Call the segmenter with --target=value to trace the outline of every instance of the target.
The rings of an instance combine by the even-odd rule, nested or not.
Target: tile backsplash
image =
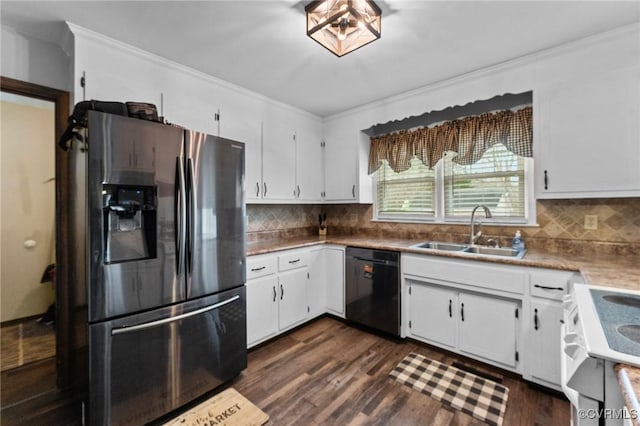
[[[318,222],[318,217],[324,206],[316,205],[259,205],[247,204],[248,225],[247,240],[252,241],[263,239],[302,236],[317,234]]]
[[[252,240],[283,236],[310,235],[317,233],[318,219],[319,212],[326,212],[330,236],[339,234],[377,236],[388,238],[414,238],[458,240],[462,242],[468,240],[469,225],[416,224],[372,221],[372,205],[358,204],[344,205],[249,205],[247,208],[249,220],[248,239]],[[640,246],[640,198],[622,198],[618,199],[544,200],[537,201],[537,216],[538,226],[520,228],[525,239],[530,247],[547,247],[549,240],[560,241],[560,247],[574,242],[595,243],[599,245],[630,246]],[[498,238],[502,245],[508,245],[515,231],[515,227],[485,226],[484,231],[486,238]],[[584,215],[598,215],[598,230],[584,230]]]

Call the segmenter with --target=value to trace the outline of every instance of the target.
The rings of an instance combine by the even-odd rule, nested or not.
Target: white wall
[[[2,76],[67,91],[71,91],[72,61],[59,45],[24,35],[12,28],[3,24],[1,38],[1,53],[0,72]]]
[[[53,103],[4,93],[0,102],[1,122],[1,198],[0,229],[1,239],[0,270],[1,322],[42,314],[53,301],[52,284],[40,284],[42,273],[47,265],[55,262],[54,244],[55,162],[53,138],[55,117]],[[25,241],[34,241],[35,247],[25,247]]]

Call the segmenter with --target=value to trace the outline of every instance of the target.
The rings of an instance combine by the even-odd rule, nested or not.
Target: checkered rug
[[[454,367],[449,366],[414,353],[410,353],[390,372],[390,376],[409,387],[417,390],[490,425],[502,426],[508,396],[508,388],[492,381]]]

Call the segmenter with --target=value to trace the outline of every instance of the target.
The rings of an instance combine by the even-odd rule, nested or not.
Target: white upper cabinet
[[[358,193],[358,161],[357,152],[358,132],[355,127],[351,127],[348,120],[337,121],[325,123],[325,135],[324,139],[325,145],[324,151],[325,167],[325,201],[356,201]]]
[[[262,186],[262,198],[266,200],[295,200],[295,130],[291,118],[282,109],[270,108],[265,115],[262,126],[263,131],[262,160],[263,173]]]
[[[298,124],[296,132],[296,184],[295,193],[296,199],[303,201],[321,201],[323,192],[323,152],[321,144],[322,142],[322,126],[320,122],[305,122]]]
[[[572,79],[542,88],[533,94],[536,98],[534,116],[534,138],[536,181],[535,185],[537,198],[572,198],[640,196],[640,67],[601,71],[585,79]]]
[[[245,194],[247,202],[259,199],[262,176],[262,125],[257,104],[253,102],[244,101],[236,96],[232,96],[221,103],[218,114],[219,136],[245,143]]]

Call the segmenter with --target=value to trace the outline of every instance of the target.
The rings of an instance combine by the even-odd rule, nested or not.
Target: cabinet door
[[[262,163],[263,169],[262,198],[269,200],[294,200],[295,180],[295,151],[294,128],[282,115],[268,114],[263,122],[263,154]]]
[[[529,371],[533,379],[539,379],[560,386],[560,380],[560,335],[561,321],[563,317],[562,305],[558,302],[541,300],[536,300],[531,302],[529,330],[529,349],[531,353],[529,357],[530,362]]]
[[[247,307],[247,342],[249,347],[278,333],[278,280],[276,275],[266,277],[247,281],[246,287]]]
[[[603,73],[589,80],[566,81],[556,86],[542,88],[537,92],[538,108],[534,117],[540,137],[535,140],[534,148],[539,144],[536,150],[536,193],[538,198],[579,198],[599,196],[631,196],[640,194],[640,119],[640,102],[640,72],[632,69]]]
[[[334,248],[324,248],[324,255],[326,274],[326,305],[329,312],[339,316],[344,317],[345,307],[345,290],[344,253],[344,249]]]
[[[315,201],[320,201],[322,198],[323,186],[323,153],[321,145],[322,135],[322,130],[319,123],[307,123],[302,126],[298,126],[296,133],[296,196],[298,200]]]
[[[307,295],[308,267],[302,268],[282,273],[278,276],[279,286],[279,328],[282,330],[289,328],[305,320],[308,316],[309,308],[307,302]]]
[[[358,135],[356,129],[344,124],[329,123],[326,127],[325,132],[325,200],[332,201],[355,200],[357,196],[357,173],[358,169],[357,150]]]
[[[246,200],[249,202],[259,199],[262,192],[261,184],[262,182],[262,158],[261,145],[262,147],[261,121],[258,113],[251,104],[243,105],[232,103],[230,99],[227,104],[223,105],[220,111],[220,136],[224,138],[231,139],[245,143],[245,186]]]
[[[457,322],[457,291],[411,282],[409,289],[409,308],[410,334],[419,339],[425,339],[452,348],[456,348]]]
[[[326,295],[327,291],[326,280],[326,271],[324,249],[317,249],[310,252],[308,261],[310,277],[308,281],[307,296],[307,301],[309,308],[309,313],[310,317],[314,317],[325,312],[326,308]]]
[[[516,310],[518,306],[517,302],[470,294],[459,293],[459,347],[461,352],[475,355],[511,367],[516,367],[516,343],[517,327]]]

